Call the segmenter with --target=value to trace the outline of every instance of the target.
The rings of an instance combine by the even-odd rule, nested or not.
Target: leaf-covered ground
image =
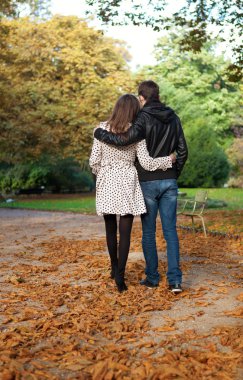
[[[25,379],[85,379],[103,380],[122,379],[126,380],[189,379],[241,379],[243,373],[240,366],[243,345],[242,341],[243,291],[241,286],[242,248],[240,239],[209,235],[207,239],[200,233],[194,234],[190,231],[179,230],[181,246],[181,259],[184,276],[183,286],[185,290],[181,295],[175,296],[168,291],[165,278],[166,266],[165,245],[158,226],[157,240],[160,257],[160,272],[163,278],[158,289],[145,289],[138,284],[143,275],[144,264],[141,251],[141,229],[139,219],[134,224],[131,251],[126,273],[128,291],[122,295],[118,294],[113,282],[109,277],[109,261],[106,253],[103,220],[95,216],[0,209],[0,245],[1,253],[0,292],[0,380]],[[238,215],[236,224],[235,213],[227,218],[228,231],[241,233],[242,213]],[[222,223],[222,215],[215,213],[214,230],[217,223]]]

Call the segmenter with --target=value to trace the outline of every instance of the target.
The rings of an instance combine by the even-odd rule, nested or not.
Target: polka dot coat
[[[116,147],[102,142],[94,138],[92,150],[89,163],[93,173],[97,176],[96,183],[96,210],[98,215],[111,214],[124,215],[128,214],[139,215],[147,212],[141,188],[139,183],[137,171],[134,165],[136,156],[145,170],[154,171],[158,169],[165,170],[172,167],[172,161],[169,156],[152,159],[149,155],[146,144],[146,140],[142,140],[141,142],[124,147]],[[101,123],[99,127],[109,129],[106,123]]]

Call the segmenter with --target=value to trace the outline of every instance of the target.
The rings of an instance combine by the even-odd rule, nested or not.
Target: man
[[[156,219],[159,210],[164,235],[167,245],[167,255],[168,265],[167,278],[170,290],[174,293],[178,293],[182,291],[181,285],[182,277],[179,261],[179,245],[176,227],[177,194],[178,190],[177,184],[177,180],[187,159],[188,152],[184,135],[179,118],[172,109],[161,103],[159,99],[159,86],[154,82],[149,80],[141,83],[138,88],[139,101],[140,101],[142,108],[131,128],[124,134],[114,134],[105,130],[100,128],[95,130],[94,137],[106,143],[121,146],[129,145],[145,138],[150,156],[155,157],[167,156],[176,151],[177,155],[176,162],[171,169],[167,169],[167,171],[158,170],[151,172],[144,170],[138,162],[136,164],[140,183],[147,208],[147,213],[141,216],[143,233],[142,242],[143,250],[146,263],[145,273],[147,277],[139,283],[149,288],[157,288],[160,278],[158,271],[158,258],[156,244]]]

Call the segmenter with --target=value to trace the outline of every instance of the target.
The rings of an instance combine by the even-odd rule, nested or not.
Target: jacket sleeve
[[[172,160],[170,156],[161,157],[157,158],[152,158],[149,154],[148,150],[147,149],[146,141],[145,139],[138,143],[136,147],[136,151],[139,162],[144,169],[150,171],[154,171],[158,169],[161,169],[165,171],[169,168],[172,168]]]
[[[188,150],[186,141],[182,127],[180,121],[179,117],[178,119],[179,134],[179,138],[177,148],[176,150],[177,154],[176,162],[177,178],[179,177],[183,168],[188,157]]]
[[[101,142],[96,139],[94,139],[94,141],[91,154],[89,160],[89,164],[92,170],[92,173],[96,175],[97,175],[100,169],[101,165],[102,152],[101,147]]]
[[[101,128],[97,128],[94,132],[94,137],[99,140],[108,144],[119,146],[126,146],[137,142],[140,141],[146,137],[146,126],[145,119],[142,113],[140,113],[137,118],[133,124],[128,130],[128,131],[122,134],[115,134],[106,130]]]

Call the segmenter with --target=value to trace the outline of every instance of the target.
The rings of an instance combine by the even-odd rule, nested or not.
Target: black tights
[[[112,214],[108,214],[104,216],[106,231],[106,236],[108,251],[110,256],[112,269],[115,271],[115,278],[117,283],[120,283],[124,281],[124,277],[126,264],[128,256],[130,244],[130,240],[131,232],[134,216],[129,214],[128,215],[120,216],[119,225],[119,249],[117,246],[117,220],[116,215]]]

